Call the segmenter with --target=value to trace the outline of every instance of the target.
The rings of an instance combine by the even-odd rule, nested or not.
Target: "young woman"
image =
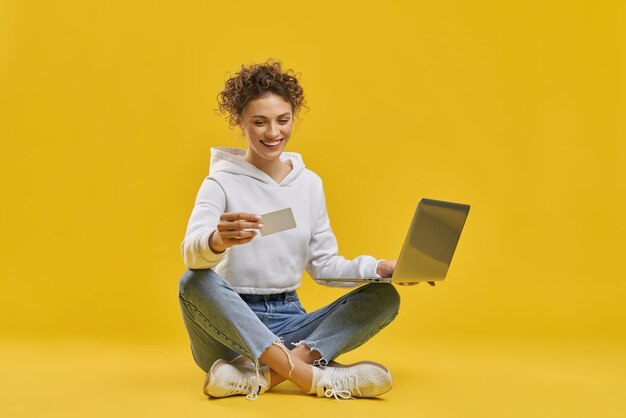
[[[296,293],[304,269],[315,279],[319,277],[390,277],[397,263],[364,255],[348,260],[338,254],[337,242],[329,224],[321,178],[304,166],[301,154],[284,151],[291,137],[293,118],[305,104],[303,90],[291,70],[283,73],[280,62],[271,61],[261,64],[252,64],[229,79],[218,97],[219,110],[229,114],[230,125],[239,127],[247,139],[247,149],[221,147],[211,148],[210,170],[200,187],[181,248],[187,270],[179,281],[179,299],[195,362],[207,373],[203,392],[209,396],[220,397],[241,394],[253,399],[287,379],[296,384],[304,393],[337,398],[374,397],[391,390],[392,380],[389,371],[379,364],[370,361],[341,366],[332,359],[363,344],[393,320],[399,310],[399,294],[391,284],[374,283],[358,287],[329,305],[309,313],[302,306]],[[263,227],[263,219],[258,215],[291,207],[297,228],[263,236],[258,233]]]

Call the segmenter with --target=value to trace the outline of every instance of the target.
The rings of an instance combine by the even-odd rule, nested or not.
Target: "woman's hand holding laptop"
[[[396,266],[398,260],[385,260],[379,264],[377,268],[377,272],[381,277],[385,277],[387,278],[391,277]],[[421,282],[399,282],[398,285],[411,286],[419,284]],[[435,281],[430,281],[428,282],[431,286],[435,286]]]

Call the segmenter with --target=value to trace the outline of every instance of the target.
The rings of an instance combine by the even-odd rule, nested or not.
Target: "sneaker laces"
[[[240,393],[247,393],[246,398],[249,400],[254,400],[258,398],[258,394],[262,386],[266,388],[268,387],[262,384],[257,376],[253,376],[248,378],[242,378],[239,376],[235,376],[235,381],[233,382],[231,387],[233,391],[237,391]]]
[[[324,394],[327,397],[334,397],[338,400],[343,399],[355,399],[352,394],[348,388],[357,386],[357,376],[345,376],[347,377],[338,378],[331,381],[331,387],[325,389]]]

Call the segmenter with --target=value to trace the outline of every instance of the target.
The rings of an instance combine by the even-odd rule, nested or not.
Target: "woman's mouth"
[[[275,150],[279,148],[280,144],[284,138],[276,141],[260,141],[265,147],[271,150]]]

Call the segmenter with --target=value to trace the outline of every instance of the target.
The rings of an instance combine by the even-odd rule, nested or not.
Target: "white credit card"
[[[294,217],[291,208],[286,208],[276,211],[270,212],[265,214],[261,214],[262,219],[260,221],[264,226],[260,230],[260,234],[263,236],[291,229],[296,228],[295,218]]]

